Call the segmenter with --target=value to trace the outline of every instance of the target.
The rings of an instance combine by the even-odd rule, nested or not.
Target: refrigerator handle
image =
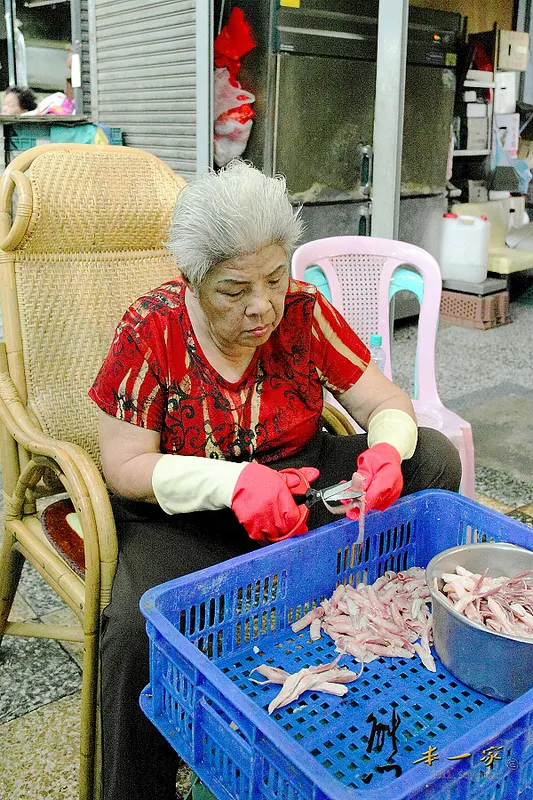
[[[371,203],[365,203],[360,207],[359,211],[358,232],[357,232],[359,236],[371,236],[371,217],[372,213],[371,208]]]
[[[364,145],[361,149],[360,172],[360,177],[361,189],[364,196],[369,196],[371,188],[372,178],[373,156],[371,145]]]

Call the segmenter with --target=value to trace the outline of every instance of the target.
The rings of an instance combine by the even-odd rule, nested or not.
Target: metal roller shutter
[[[81,77],[82,103],[83,113],[89,113],[91,108],[90,62],[89,53],[89,23],[88,0],[80,0],[81,43]]]
[[[155,154],[187,179],[211,164],[211,31],[212,17],[211,0],[82,0],[88,4],[91,80],[91,109],[93,121],[122,128],[127,145],[142,148]]]

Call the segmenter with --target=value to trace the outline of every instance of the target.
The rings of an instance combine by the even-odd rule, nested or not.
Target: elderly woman
[[[147,638],[138,605],[141,594],[150,587],[333,520],[326,508],[314,506],[306,523],[292,493],[290,479],[278,470],[288,466],[301,468],[318,489],[346,478],[366,490],[366,508],[384,509],[403,494],[431,487],[458,490],[461,474],[458,453],[445,437],[432,429],[417,429],[410,399],[371,363],[368,349],[315,287],[289,278],[289,257],[301,233],[301,223],[288,201],[283,180],[270,178],[240,161],[219,172],[202,175],[179,194],[168,240],[180,274],[135,302],[125,314],[89,396],[99,405],[102,464],[112,495],[119,537],[119,558],[111,602],[102,616],[103,799],[168,800],[175,797],[176,755],[138,709],[138,695],[148,680]],[[326,387],[368,433],[347,437],[325,434],[320,421]]]

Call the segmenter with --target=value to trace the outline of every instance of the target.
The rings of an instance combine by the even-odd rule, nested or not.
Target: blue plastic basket
[[[336,655],[333,643],[326,637],[311,643],[308,629],[294,635],[289,625],[332,592],[340,582],[373,582],[388,569],[399,571],[415,565],[424,567],[435,554],[457,544],[484,541],[506,541],[531,548],[533,533],[527,526],[455,494],[432,490],[403,499],[385,512],[368,514],[363,549],[356,546],[357,523],[342,519],[315,531],[170,582],[146,592],[141,601],[150,640],[150,683],[140,697],[143,711],[219,800],[430,800],[533,798],[533,689],[508,705],[486,697],[462,685],[437,661],[437,673],[430,673],[415,659],[380,659],[368,665],[344,698],[311,692],[269,717],[265,708],[280,688],[255,686],[248,677],[253,667],[265,662],[293,671],[307,665],[325,662]],[[341,664],[352,665],[351,657],[343,656]]]

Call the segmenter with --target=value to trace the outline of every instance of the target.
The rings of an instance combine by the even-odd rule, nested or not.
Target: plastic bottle
[[[386,357],[384,349],[382,347],[382,336],[377,334],[371,334],[370,339],[370,353],[372,359],[382,372],[384,372]]]

